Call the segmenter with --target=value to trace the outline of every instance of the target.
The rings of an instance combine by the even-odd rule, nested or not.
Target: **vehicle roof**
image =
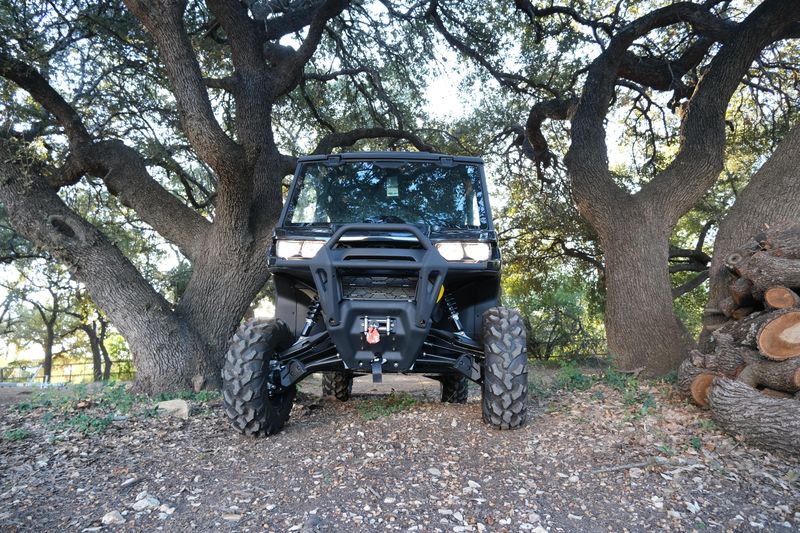
[[[377,152],[363,151],[361,152],[352,152],[303,156],[298,159],[299,163],[324,161],[338,158],[342,160],[399,160],[422,161],[438,161],[446,158],[458,163],[484,164],[481,157],[455,155],[449,155],[441,153],[421,152],[391,151]]]

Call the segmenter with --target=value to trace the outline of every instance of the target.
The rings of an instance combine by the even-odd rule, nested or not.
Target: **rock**
[[[429,468],[428,471],[428,473],[435,477],[439,477],[441,476],[441,472],[439,469],[435,468]]]
[[[242,518],[242,514],[236,514],[230,513],[228,514],[223,514],[222,518],[227,521],[236,522],[237,522]]]
[[[185,420],[189,418],[190,410],[190,406],[185,400],[177,399],[176,399],[159,402],[156,406],[160,414],[171,416]]]
[[[136,502],[133,504],[132,508],[136,511],[142,511],[148,509],[156,508],[160,505],[160,501],[155,497],[144,491],[138,494]]]
[[[101,521],[103,525],[107,526],[112,525],[117,525],[124,524],[126,520],[119,511],[115,510],[107,513],[103,516]]]

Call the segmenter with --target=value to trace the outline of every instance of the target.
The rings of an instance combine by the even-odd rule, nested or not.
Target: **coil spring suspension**
[[[319,315],[321,306],[319,299],[315,299],[309,306],[306,316],[306,319],[304,327],[300,336],[303,337],[307,337],[310,333]]]
[[[461,323],[457,304],[454,296],[450,293],[445,293],[444,297],[444,301],[449,313],[449,315],[454,324],[457,333],[463,332],[463,324]]]

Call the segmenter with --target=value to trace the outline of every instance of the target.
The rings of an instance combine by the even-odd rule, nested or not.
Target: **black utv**
[[[323,393],[347,401],[355,376],[370,374],[379,383],[384,373],[418,373],[440,381],[443,402],[466,403],[469,380],[481,385],[483,420],[499,429],[517,428],[525,421],[528,380],[525,327],[518,312],[499,306],[500,256],[492,220],[482,159],[425,153],[368,152],[301,157],[267,257],[276,292],[276,321],[246,321],[234,335],[223,368],[224,407],[233,426],[246,435],[267,435],[279,432],[288,418],[299,381],[313,373],[323,372]]]

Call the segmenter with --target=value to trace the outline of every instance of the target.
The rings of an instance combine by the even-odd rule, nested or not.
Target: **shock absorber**
[[[444,301],[450,315],[449,315],[454,324],[457,333],[463,332],[463,326],[460,320],[457,304],[454,297],[451,293],[446,293],[444,296]]]
[[[309,306],[307,311],[306,320],[302,331],[300,337],[307,337],[310,333],[319,315],[321,306],[319,300],[315,298]]]

